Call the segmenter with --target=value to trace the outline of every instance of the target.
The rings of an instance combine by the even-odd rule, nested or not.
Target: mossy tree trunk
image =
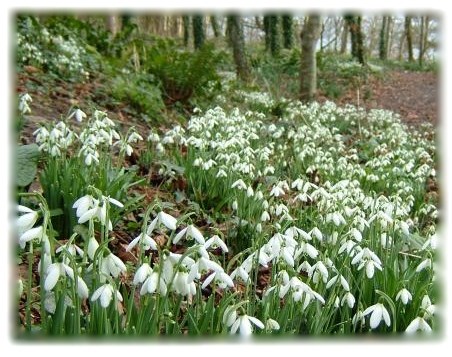
[[[387,48],[388,41],[387,36],[388,18],[387,16],[383,16],[381,29],[380,30],[379,54],[379,56],[380,60],[386,60],[387,58]]]
[[[194,15],[192,18],[193,33],[194,47],[195,49],[199,49],[204,43],[206,35],[205,34],[204,21],[204,17],[201,15]]]
[[[219,27],[218,22],[217,16],[213,15],[211,16],[210,17],[210,21],[214,35],[217,38],[221,37],[221,32]]]
[[[246,82],[250,80],[250,70],[245,50],[245,45],[243,27],[240,16],[233,15],[229,15],[227,18],[227,32],[229,43],[232,48],[233,52],[233,56],[236,67],[236,71],[238,78]]]
[[[293,17],[290,15],[282,15],[282,24],[283,40],[283,44],[284,48],[289,49],[291,49],[293,45]]]
[[[360,63],[365,66],[364,49],[364,36],[362,32],[361,25],[361,20],[362,20],[361,16],[345,15],[344,18],[347,23],[350,32],[351,38],[352,50],[351,48],[352,56]]]
[[[270,45],[270,49],[272,56],[276,56],[279,54],[280,50],[280,36],[278,16],[274,15],[270,15],[272,16],[269,16],[269,23]]]
[[[407,43],[408,59],[409,62],[414,62],[413,49],[412,33],[411,26],[411,16],[406,16],[404,25],[405,35]]]
[[[321,30],[321,18],[317,15],[312,15],[307,17],[304,24],[300,35],[301,39],[301,52],[300,75],[300,100],[306,102],[314,100],[317,88],[317,80],[316,49],[317,43],[319,39]]]
[[[190,17],[185,15],[182,17],[183,27],[183,36],[184,46],[187,47],[189,43],[190,31]]]

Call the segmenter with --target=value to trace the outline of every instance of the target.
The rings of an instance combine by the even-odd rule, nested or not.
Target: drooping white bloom
[[[426,321],[421,317],[416,317],[407,327],[405,331],[406,334],[412,334],[418,331],[427,332],[427,333],[432,332],[432,329]]]
[[[407,305],[409,301],[413,300],[412,299],[412,296],[410,292],[405,288],[403,288],[397,293],[396,297],[396,301],[399,300],[401,300],[404,305]]]
[[[42,225],[38,227],[32,228],[23,233],[19,238],[19,244],[22,249],[25,248],[26,243],[35,239],[39,241],[42,239],[44,233]]]
[[[227,253],[228,251],[228,249],[226,245],[222,239],[217,235],[215,235],[213,236],[205,242],[204,247],[205,249],[209,249],[210,248],[215,249],[219,247],[223,252]]]
[[[363,311],[363,316],[365,316],[369,314],[371,314],[370,321],[370,327],[373,329],[377,328],[382,320],[383,320],[388,327],[390,326],[391,322],[389,314],[385,307],[382,303],[378,303],[369,307]]]
[[[132,240],[126,248],[126,251],[129,252],[140,242],[142,245],[144,250],[146,251],[150,249],[154,250],[158,250],[157,244],[154,239],[149,236],[149,235],[141,233],[136,238]]]
[[[181,230],[173,239],[173,244],[177,244],[183,236],[194,238],[199,244],[205,244],[205,242],[204,238],[202,234],[195,226],[191,225],[189,225],[189,226]]]
[[[88,246],[87,252],[90,259],[93,260],[96,252],[99,246],[99,244],[94,236],[89,237]]]
[[[423,260],[417,267],[415,271],[418,273],[427,268],[431,269],[432,267],[432,262],[430,258]]]
[[[103,257],[102,261],[101,259],[100,270],[103,275],[102,277],[101,275],[101,281],[104,282],[105,280],[105,276],[111,275],[112,277],[116,278],[122,273],[126,273],[127,269],[125,265],[120,258],[115,255],[112,252],[105,257]]]
[[[91,297],[91,301],[93,302],[100,298],[100,303],[103,308],[107,308],[111,302],[112,298],[113,300],[113,295],[115,294],[117,300],[122,302],[123,300],[122,296],[119,291],[114,288],[111,284],[108,283],[103,285],[96,290]]]
[[[18,212],[25,213],[19,217],[16,222],[16,226],[18,231],[18,234],[21,235],[25,232],[32,228],[36,222],[39,216],[39,213],[30,209],[29,208],[24,206],[18,205],[17,210],[18,208]]]
[[[70,115],[68,119],[75,117],[76,121],[78,122],[82,122],[84,118],[88,117],[87,116],[85,112],[84,112],[80,109],[75,109]]]
[[[147,293],[151,294],[157,291],[162,295],[166,295],[167,291],[167,286],[165,281],[162,276],[159,276],[158,272],[154,270],[147,278],[144,282],[142,286],[140,291],[140,295],[143,295]]]
[[[343,306],[346,302],[349,307],[351,310],[354,306],[355,302],[355,298],[348,290],[341,300],[341,306]]]
[[[251,336],[253,332],[253,328],[252,324],[261,329],[265,328],[264,324],[258,319],[254,317],[245,314],[237,317],[235,321],[232,324],[230,334],[234,334],[238,331],[241,336],[246,338]]]
[[[150,276],[153,271],[149,264],[147,263],[143,263],[137,270],[135,273],[134,279],[133,280],[133,284],[136,285],[145,281],[146,280],[148,276]]]
[[[266,329],[269,330],[278,330],[280,329],[280,325],[279,324],[276,320],[269,318],[266,322]]]

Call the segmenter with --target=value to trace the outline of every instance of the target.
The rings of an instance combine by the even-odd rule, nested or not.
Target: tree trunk
[[[316,46],[320,36],[321,26],[321,18],[317,15],[311,15],[306,20],[300,34],[301,40],[301,50],[302,48],[300,66],[300,100],[305,102],[314,100],[317,87],[317,78],[316,74],[317,70],[316,65]]]
[[[221,37],[221,31],[220,31],[217,19],[217,17],[213,15],[211,17],[210,15],[210,20],[213,31],[216,38]]]
[[[233,50],[233,56],[236,67],[236,71],[238,78],[246,82],[249,81],[250,75],[250,70],[247,59],[245,51],[245,43],[244,38],[243,27],[240,16],[230,15],[227,18],[227,31],[229,42]]]
[[[183,32],[184,46],[187,47],[189,43],[190,31],[190,17],[185,15],[182,17],[183,27]]]
[[[405,35],[407,43],[408,56],[408,60],[409,62],[413,62],[414,61],[413,52],[412,34],[411,27],[411,18],[410,16],[406,16],[405,19],[405,26],[404,24],[405,30]]]
[[[341,41],[340,54],[345,54],[347,49],[348,34],[349,32],[348,23],[345,21],[343,21],[343,28],[342,32]]]
[[[280,50],[279,31],[278,20],[278,16],[274,15],[270,15],[272,16],[269,16],[269,22],[270,44],[270,50],[272,55],[274,56],[278,55]]]
[[[381,29],[380,32],[379,52],[379,56],[380,60],[386,60],[387,58],[387,39],[386,35],[387,33],[386,29],[388,25],[387,22],[387,16],[383,16]]]
[[[266,15],[263,19],[263,27],[265,35],[265,50],[268,51],[270,50],[270,46],[271,40],[270,41],[271,36],[270,31],[270,25],[271,19],[270,21],[270,16]]]
[[[106,24],[108,30],[112,35],[112,37],[116,37],[115,36],[119,31],[120,30],[119,23],[119,19],[117,15],[108,15],[107,19]]]
[[[350,31],[352,46],[352,56],[357,59],[359,63],[365,66],[363,38],[363,34],[361,28],[361,16],[346,15],[344,18],[348,25]]]
[[[194,43],[194,47],[195,49],[199,49],[204,43],[205,39],[204,18],[202,15],[195,15],[192,17],[193,37]]]
[[[387,19],[386,38],[386,58],[391,58],[391,53],[393,38],[393,20],[391,16],[388,16]]]
[[[425,17],[421,15],[420,35],[419,42],[419,55],[418,59],[419,65],[422,65],[423,61],[424,49],[424,29]]]
[[[282,24],[283,38],[283,42],[284,48],[289,49],[291,49],[293,45],[293,20],[292,16],[288,15],[282,15]]]

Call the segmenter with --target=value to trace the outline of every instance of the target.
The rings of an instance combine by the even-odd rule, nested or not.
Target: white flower
[[[18,211],[25,214],[21,215],[17,220],[16,222],[16,226],[18,230],[18,234],[20,235],[29,230],[33,227],[37,220],[39,216],[38,212],[32,210],[27,207],[19,205],[18,206]]]
[[[121,272],[122,273],[123,273],[127,271],[127,269],[121,259],[112,253],[111,253],[102,259],[100,266],[100,270],[103,275],[106,275],[100,278],[102,279],[101,280],[105,281],[105,277],[106,276],[110,275],[115,278],[117,278]]]
[[[166,295],[167,291],[167,286],[164,280],[156,271],[152,271],[152,272],[147,278],[144,282],[142,286],[140,291],[140,295],[143,295],[147,293],[153,294],[158,288],[158,290],[161,295]]]
[[[405,288],[404,288],[400,290],[396,296],[396,301],[400,299],[404,305],[407,305],[410,300],[412,300],[412,296],[410,292]]]
[[[280,328],[280,326],[278,322],[273,319],[269,318],[266,322],[266,329],[269,330],[279,330]]]
[[[75,109],[77,110],[73,111],[69,117],[70,118],[72,118],[74,116],[77,121],[77,122],[81,122],[84,120],[82,119],[87,117],[86,113],[79,109]]]
[[[156,218],[152,221],[147,230],[147,235],[150,235],[158,223],[163,223],[163,225],[167,228],[171,230],[176,230],[176,226],[177,220],[176,218],[162,211],[158,213]]]
[[[205,242],[204,238],[202,234],[195,226],[191,225],[189,225],[189,226],[181,230],[173,239],[173,244],[177,244],[181,238],[185,235],[188,237],[194,238],[199,244],[205,244]]]
[[[98,247],[99,247],[99,245],[95,237],[93,236],[89,237],[88,246],[87,252],[90,259],[93,260]]]
[[[243,337],[248,337],[252,334],[253,330],[253,328],[252,323],[256,326],[261,329],[264,329],[264,324],[258,319],[254,317],[245,314],[240,316],[233,322],[230,333],[234,334],[239,330],[240,335]]]
[[[341,306],[345,305],[344,304],[346,302],[350,309],[352,309],[355,303],[355,297],[348,291],[343,297],[341,300]]]
[[[98,288],[93,294],[91,298],[92,303],[93,302],[100,298],[100,302],[102,307],[107,308],[109,305],[113,297],[113,294],[115,294],[118,301],[123,301],[122,295],[121,295],[119,291],[114,289],[114,288],[111,284],[107,283]]]
[[[405,333],[409,334],[413,334],[417,331],[431,332],[432,330],[428,323],[421,317],[416,317],[407,327],[405,331]]]
[[[143,263],[140,268],[138,268],[136,272],[133,280],[133,284],[136,285],[143,282],[151,275],[153,271],[149,264],[147,263]]]
[[[226,245],[223,241],[218,235],[215,235],[213,236],[205,242],[204,247],[206,249],[210,248],[211,247],[215,250],[218,246],[223,252],[227,253],[228,251],[228,249]]]
[[[136,237],[136,238],[132,240],[126,248],[126,252],[130,252],[138,243],[139,242],[141,243],[145,251],[149,250],[150,249],[154,250],[158,250],[157,244],[154,239],[149,236],[149,235],[141,233],[141,234]]]
[[[415,271],[418,273],[427,268],[431,269],[432,268],[432,264],[431,259],[425,259],[418,265]]]
[[[44,233],[42,225],[38,227],[30,229],[22,234],[19,238],[19,244],[22,249],[25,248],[26,243],[35,239],[39,240],[39,242],[42,238]]]
[[[370,321],[370,327],[373,329],[377,328],[382,320],[384,320],[385,324],[390,327],[391,322],[390,317],[388,312],[382,303],[378,303],[376,304],[371,306],[364,310],[363,315],[364,316],[371,314]]]

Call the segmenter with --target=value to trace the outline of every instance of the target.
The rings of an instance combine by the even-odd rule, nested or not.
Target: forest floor
[[[365,83],[361,84],[359,91],[355,89],[346,91],[337,99],[332,99],[319,94],[318,99],[321,103],[329,99],[340,105],[350,104],[364,106],[367,110],[376,108],[390,110],[400,115],[402,121],[410,126],[418,127],[422,123],[429,122],[436,126],[439,122],[439,79],[437,73],[429,72],[419,72],[396,70],[391,70],[378,75],[371,76]],[[125,102],[114,106],[109,103],[109,98],[104,94],[105,90],[102,80],[98,79],[84,83],[72,83],[61,80],[49,82],[45,75],[32,67],[17,76],[16,91],[20,93],[28,92],[34,100],[31,104],[32,114],[27,117],[27,122],[22,133],[22,143],[29,143],[33,141],[32,132],[38,128],[40,122],[51,120],[59,120],[62,116],[66,116],[70,108],[75,105],[83,109],[90,108],[95,102],[98,109],[107,111],[110,117],[126,128],[132,125],[139,131],[147,135],[149,128],[147,124],[133,116],[132,112]]]
[[[429,122],[436,126],[439,124],[439,117],[440,92],[439,94],[440,85],[437,73],[429,72],[417,72],[397,70],[393,70],[382,75],[372,77],[360,88],[360,105],[368,109],[387,109],[399,114],[403,122],[416,127],[425,122]],[[339,104],[351,103],[356,105],[358,98],[358,91],[354,90],[350,90],[335,101]]]

